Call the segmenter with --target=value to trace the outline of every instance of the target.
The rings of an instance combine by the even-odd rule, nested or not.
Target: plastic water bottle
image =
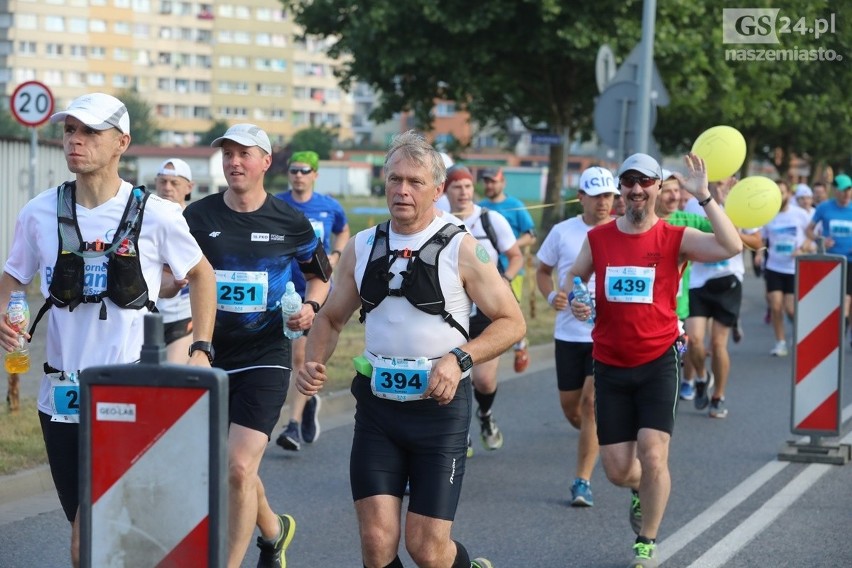
[[[587,286],[579,277],[575,276],[573,280],[573,286],[572,291],[574,299],[575,299],[591,308],[591,314],[587,322],[589,325],[593,325],[596,313],[593,300]]]
[[[18,332],[18,346],[13,352],[6,352],[4,362],[6,371],[11,374],[19,374],[28,372],[30,367],[30,360],[28,350],[27,342],[23,334],[25,333],[29,324],[30,316],[29,308],[25,293],[22,291],[12,291],[7,310],[7,320],[9,325]]]
[[[294,282],[288,281],[285,287],[285,292],[281,298],[281,308],[283,316],[284,326],[284,336],[292,340],[299,338],[303,335],[303,331],[293,331],[287,327],[287,321],[291,315],[299,313],[301,311],[303,303],[300,295],[296,292]]]

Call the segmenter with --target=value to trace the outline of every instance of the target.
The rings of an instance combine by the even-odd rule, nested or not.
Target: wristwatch
[[[313,310],[315,314],[319,312],[320,306],[318,302],[311,300],[306,300],[302,303],[308,305],[309,305]]]
[[[189,350],[189,356],[191,357],[195,351],[201,351],[205,352],[210,363],[212,365],[215,356],[215,352],[212,343],[207,341],[195,341],[190,345]]]
[[[459,348],[455,348],[450,351],[457,359],[459,367],[463,373],[469,371],[473,366],[473,362],[470,354],[464,351]]]

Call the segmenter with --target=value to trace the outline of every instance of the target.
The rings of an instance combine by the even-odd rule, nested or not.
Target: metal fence
[[[30,170],[30,142],[22,140],[0,139],[0,271],[5,263],[10,250],[17,214],[31,197]],[[36,157],[35,174],[35,194],[66,180],[73,179],[73,175],[68,171],[62,147],[54,143],[39,143]]]

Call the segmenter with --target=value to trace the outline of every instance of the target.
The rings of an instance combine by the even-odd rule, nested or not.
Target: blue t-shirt
[[[822,203],[817,207],[811,220],[817,226],[821,224],[823,236],[831,237],[834,241],[834,245],[826,252],[846,256],[848,260],[852,262],[852,205],[841,207],[834,198]]]
[[[524,203],[518,199],[507,195],[504,200],[498,203],[487,199],[480,201],[478,205],[487,209],[498,212],[508,220],[514,234],[517,239],[523,234],[529,232],[533,233],[535,228],[535,224]],[[501,254],[499,258],[500,267],[503,271],[508,267],[508,260],[506,256]],[[523,268],[518,274],[524,274]]]
[[[292,192],[288,191],[275,196],[303,213],[311,224],[317,237],[321,241],[326,252],[330,253],[332,249],[332,236],[341,232],[347,226],[347,220],[345,212],[339,202],[332,197],[314,192],[308,202],[300,203],[293,198]],[[306,285],[302,272],[294,268],[292,272],[294,277],[293,281],[297,292],[304,298]]]

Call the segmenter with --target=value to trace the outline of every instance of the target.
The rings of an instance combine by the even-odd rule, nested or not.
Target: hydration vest
[[[368,313],[376,307],[388,296],[404,297],[417,309],[431,315],[437,315],[461,333],[465,339],[469,339],[468,332],[445,309],[445,302],[440,285],[438,260],[441,252],[449,243],[453,237],[465,230],[449,223],[436,232],[418,251],[404,250],[389,250],[388,235],[389,222],[385,221],[377,226],[369,259],[362,278],[360,289],[361,308],[359,321],[363,323]],[[390,289],[389,283],[394,276],[389,270],[396,259],[401,257],[409,259],[406,268],[400,274],[403,278],[400,288]]]
[[[81,303],[101,303],[99,319],[104,320],[108,317],[104,298],[108,298],[119,307],[125,309],[148,309],[156,312],[155,303],[150,300],[139,257],[138,244],[145,205],[150,194],[143,186],[133,188],[121,219],[109,247],[102,241],[84,242],[78,226],[76,211],[76,182],[65,182],[57,191],[58,243],[57,257],[52,274],[48,297],[34,320],[30,330],[30,335],[50,307],[67,308],[72,311]],[[103,252],[108,259],[106,289],[100,293],[92,295],[84,295],[85,267],[84,252]]]

